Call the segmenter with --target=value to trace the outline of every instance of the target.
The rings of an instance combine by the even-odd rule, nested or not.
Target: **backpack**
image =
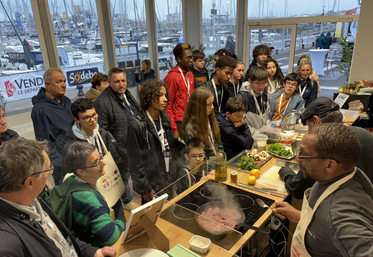
[[[69,184],[66,180],[64,183],[49,190],[45,190],[40,196],[44,201],[53,211],[69,230],[69,231],[73,232],[72,229],[73,212],[72,207],[72,193],[79,191],[83,191],[98,192],[92,185],[85,183],[73,183]]]

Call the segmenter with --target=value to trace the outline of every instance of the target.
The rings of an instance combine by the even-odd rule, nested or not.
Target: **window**
[[[357,7],[357,1],[345,0],[322,0],[306,1],[278,0],[274,1],[264,0],[248,0],[248,19],[263,19],[278,18],[301,17],[327,16],[336,15],[354,15],[356,11]]]

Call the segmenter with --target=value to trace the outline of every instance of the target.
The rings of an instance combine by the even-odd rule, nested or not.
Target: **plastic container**
[[[190,240],[189,242],[191,246],[191,249],[200,253],[206,253],[208,250],[211,243],[211,240],[205,237],[200,236],[198,235],[194,235]]]
[[[259,130],[260,134],[264,134],[268,136],[268,143],[274,143],[278,142],[279,134],[283,130],[280,128],[276,128],[269,126],[264,126]]]
[[[216,154],[216,161],[215,176],[215,180],[222,181],[226,181],[227,179],[227,157],[224,151],[224,149],[222,145],[219,145],[218,151]]]
[[[263,134],[255,134],[253,135],[254,143],[254,148],[255,148],[259,151],[257,152],[266,151],[266,147],[268,138],[268,136]]]
[[[294,132],[289,131],[286,131],[279,133],[280,138],[280,142],[285,145],[291,145],[293,141],[294,133]]]

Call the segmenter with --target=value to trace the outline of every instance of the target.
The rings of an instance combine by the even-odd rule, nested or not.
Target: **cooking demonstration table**
[[[170,249],[179,243],[190,250],[189,239],[197,233],[206,237],[210,237],[198,225],[194,219],[189,222],[176,219],[173,214],[175,213],[175,208],[184,208],[193,209],[193,207],[183,207],[182,205],[191,201],[199,207],[204,202],[202,194],[201,199],[197,200],[196,195],[201,193],[208,197],[209,193],[203,190],[208,183],[219,183],[214,180],[214,175],[209,175],[207,180],[202,180],[176,197],[165,204],[161,215],[156,224],[169,240],[170,244]],[[247,184],[249,173],[238,171],[233,167],[228,165],[228,180],[222,183],[226,185],[228,189],[240,198],[248,199],[246,205],[243,209],[246,218],[244,223],[259,227],[263,226],[268,220],[272,214],[271,209],[264,209],[260,207],[255,203],[255,199],[259,198],[265,201],[270,206],[276,201],[283,201],[284,198],[267,194],[243,187],[240,187],[235,184],[230,182],[230,173],[233,169],[238,172],[238,176],[237,183]],[[228,235],[219,241],[220,239],[209,238],[212,240],[209,251],[204,254],[197,253],[202,256],[232,256],[236,253],[252,238],[256,231],[244,229],[241,233],[237,231]],[[113,246],[117,249],[117,256],[134,249],[143,248],[156,248],[146,233],[122,245],[121,243],[123,234]],[[272,158],[260,168],[262,175],[275,166],[277,158]],[[268,187],[258,182],[254,187]],[[286,196],[287,192],[281,192]]]

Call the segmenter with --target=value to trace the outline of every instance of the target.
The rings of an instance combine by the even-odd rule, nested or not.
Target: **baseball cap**
[[[319,116],[317,117],[322,118],[324,117],[331,112],[339,110],[339,105],[333,102],[330,98],[324,97],[319,97],[314,100],[301,115],[301,121],[303,125],[306,125],[306,120],[313,117],[314,116]]]

